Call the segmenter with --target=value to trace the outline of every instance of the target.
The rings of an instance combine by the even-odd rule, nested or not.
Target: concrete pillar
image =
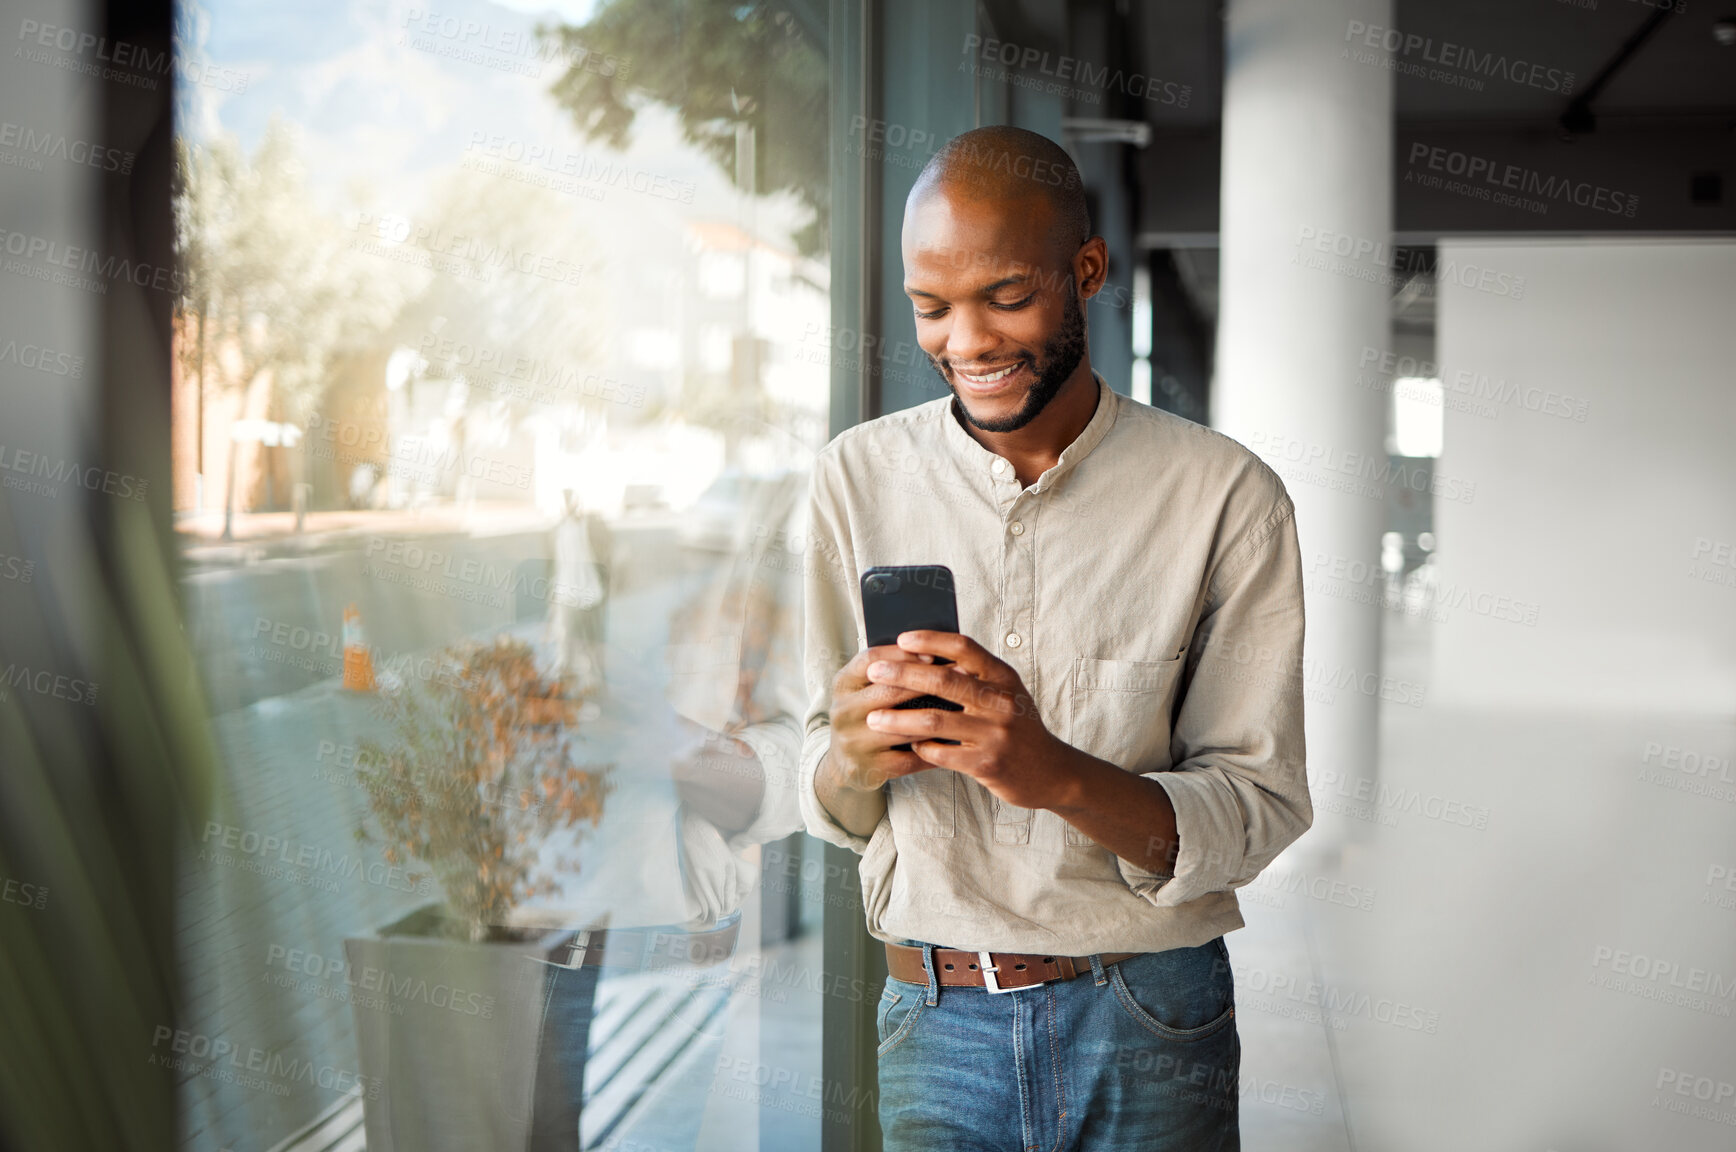
[[[1384,391],[1356,385],[1369,351],[1388,348],[1392,212],[1393,83],[1376,30],[1392,27],[1392,0],[1228,0],[1226,22],[1221,198],[1221,293],[1212,412],[1215,426],[1259,453],[1283,477],[1295,505],[1306,581],[1307,742],[1310,777],[1316,798],[1329,794],[1321,780],[1374,778],[1380,685],[1380,585],[1354,579],[1358,562],[1377,572],[1385,495]],[[1345,827],[1317,803],[1314,846],[1334,845]]]

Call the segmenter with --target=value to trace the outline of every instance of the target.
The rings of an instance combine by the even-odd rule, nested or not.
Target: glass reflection
[[[182,1089],[188,1148],[367,1149],[815,1147],[819,1120],[760,1091],[770,1051],[808,1076],[818,1053],[818,898],[804,876],[794,785],[800,700],[798,555],[808,464],[826,434],[827,359],[801,346],[827,323],[825,27],[789,10],[714,4],[616,3],[560,5],[555,23],[501,6],[453,16],[397,6],[317,4],[268,18],[239,4],[185,6],[184,54],[252,77],[242,92],[183,86],[176,172],[177,245],[186,285],[176,308],[175,504],[187,568],[184,596],[224,762],[217,810],[184,865],[179,945],[190,992]]]

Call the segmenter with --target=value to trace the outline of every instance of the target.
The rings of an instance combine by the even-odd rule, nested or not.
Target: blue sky
[[[253,0],[203,0],[183,5],[177,16],[181,50],[187,57],[246,82],[178,86],[178,130],[196,141],[231,133],[249,150],[255,148],[274,115],[295,124],[303,134],[311,179],[325,192],[357,178],[384,189],[457,163],[474,131],[498,132],[580,150],[586,148],[546,92],[561,70],[559,62],[541,63],[539,76],[524,76],[430,51],[427,46],[475,51],[498,63],[515,61],[513,54],[476,46],[475,38],[428,36],[416,13],[485,28],[494,44],[504,37],[529,36],[539,22],[583,22],[597,0],[538,3],[527,0],[447,0],[410,4],[394,0],[307,0],[291,5],[266,5]]]
[[[442,181],[483,156],[475,142],[502,139],[542,148],[546,154],[617,160],[688,186],[697,194],[682,205],[625,193],[612,193],[606,207],[577,195],[564,201],[575,218],[612,237],[665,229],[672,216],[736,216],[740,206],[729,175],[685,141],[673,112],[652,106],[640,110],[625,152],[614,153],[583,137],[548,92],[567,64],[511,51],[511,44],[530,45],[538,23],[583,22],[600,0],[541,3],[522,0],[307,0],[295,5],[269,6],[254,0],[194,0],[178,10],[178,48],[187,62],[246,83],[177,84],[177,132],[196,142],[232,135],[251,153],[275,116],[294,127],[310,190],[320,208],[341,216],[357,210],[415,216]],[[783,243],[801,211],[765,206],[758,223]],[[427,18],[436,13],[450,33],[430,32]],[[486,29],[486,36],[463,37],[459,28]]]

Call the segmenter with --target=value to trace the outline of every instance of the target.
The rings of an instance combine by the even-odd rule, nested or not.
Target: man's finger
[[[868,714],[866,721],[869,730],[881,734],[918,740],[944,738],[967,743],[973,742],[984,733],[984,721],[965,713],[936,709],[879,709]]]
[[[895,645],[880,645],[861,650],[840,668],[839,677],[859,688],[871,683],[866,674],[866,668],[871,662],[880,661],[907,663],[932,663],[932,657],[909,651]]]
[[[877,685],[888,685],[911,690],[917,695],[931,694],[961,705],[967,709],[999,709],[1009,698],[1007,691],[987,683],[975,676],[957,670],[957,665],[923,665],[885,661],[877,661],[869,665],[870,680]]]
[[[851,701],[852,705],[862,707],[865,711],[892,706],[907,700],[926,694],[923,690],[894,684],[870,681],[854,693]]]
[[[967,775],[973,774],[970,770],[977,762],[978,754],[977,750],[965,744],[954,745],[942,744],[934,740],[926,740],[913,743],[911,754],[918,757],[924,762],[924,766],[960,772]]]
[[[898,646],[906,652],[941,656],[953,661],[963,670],[981,679],[1001,687],[1012,687],[1021,683],[1015,670],[972,639],[959,633],[925,630],[912,630],[898,636]]]

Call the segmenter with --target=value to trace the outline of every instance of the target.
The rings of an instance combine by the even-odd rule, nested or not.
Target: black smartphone
[[[875,566],[863,573],[860,581],[868,646],[896,645],[898,635],[906,631],[928,630],[955,632],[959,630],[953,575],[948,566],[937,565]],[[950,711],[963,711],[962,705],[933,695],[923,695],[893,706],[897,710],[933,708]],[[910,751],[909,743],[893,746],[894,751]],[[947,658],[935,656],[935,664],[952,663]],[[937,739],[937,743],[958,744],[957,740]]]

